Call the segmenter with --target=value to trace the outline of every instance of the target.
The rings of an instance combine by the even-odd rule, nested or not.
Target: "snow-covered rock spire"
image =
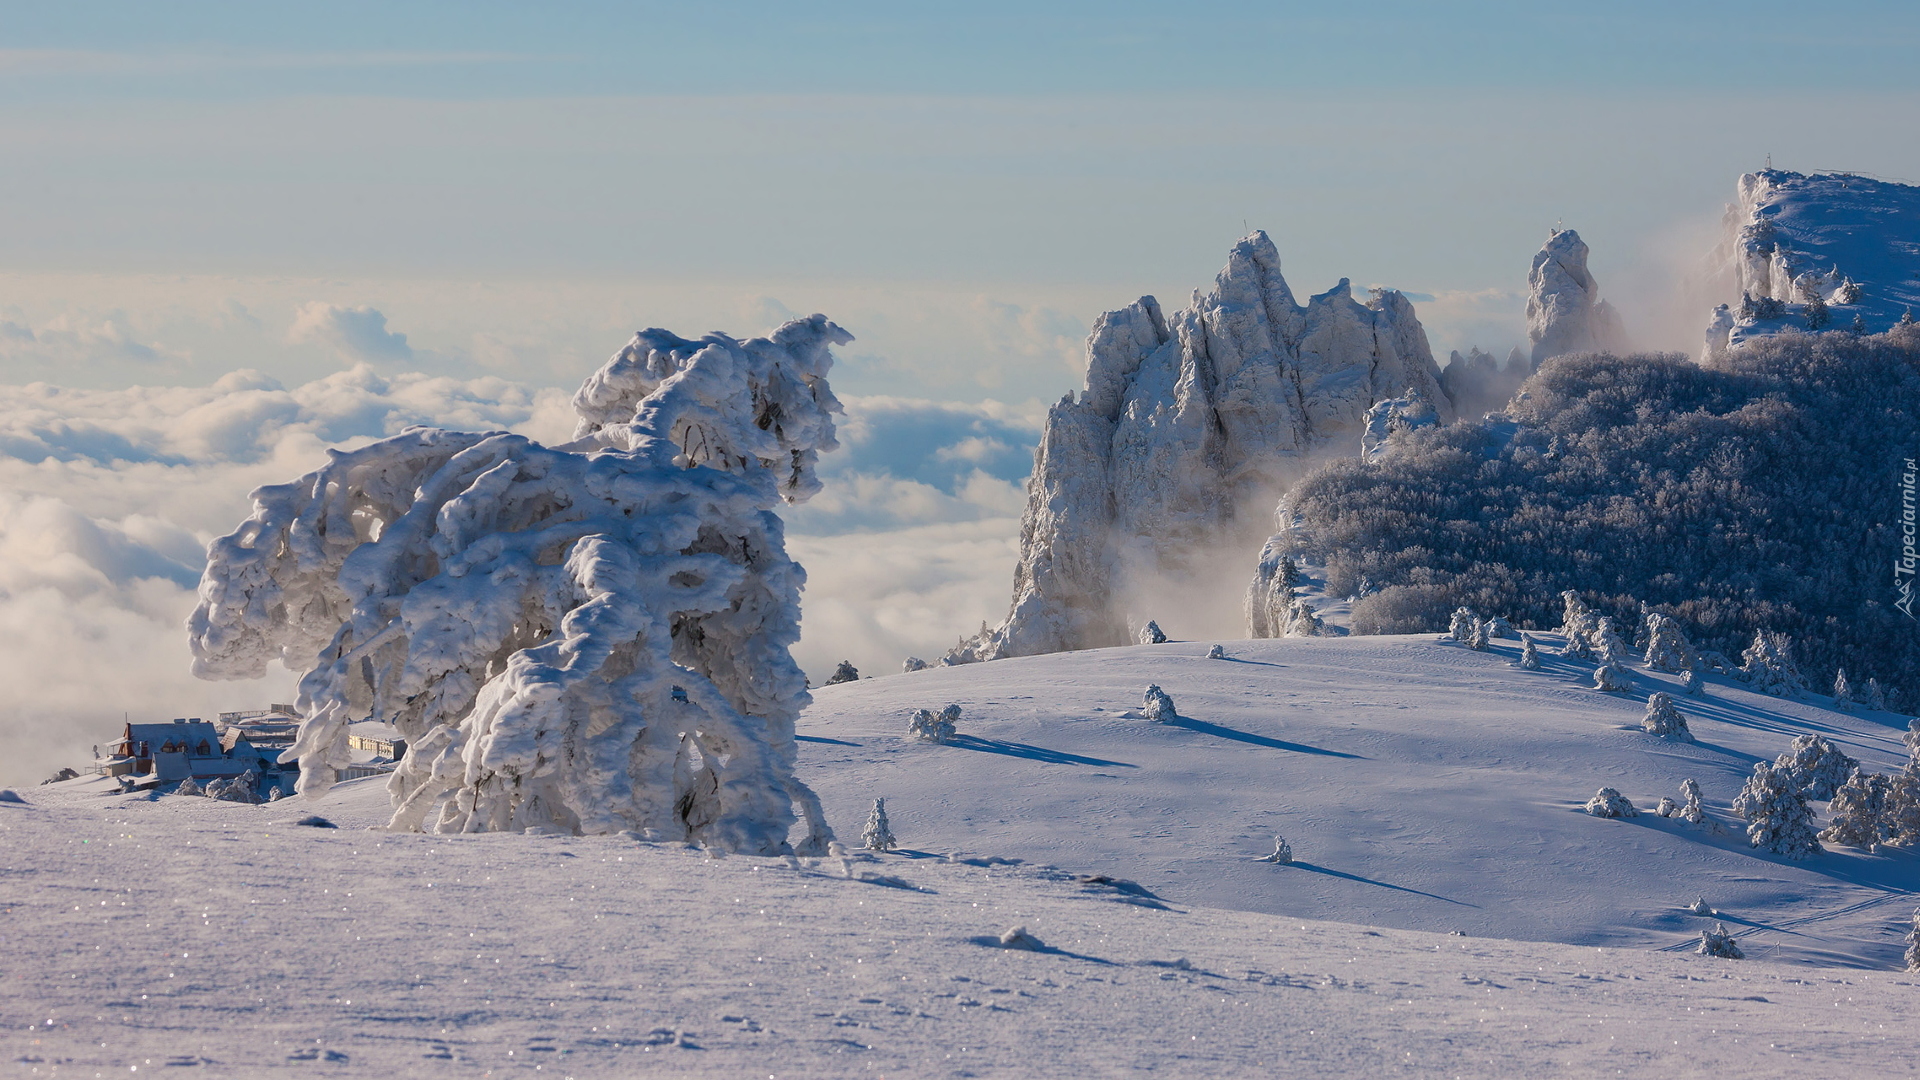
[[[768,854],[786,850],[796,804],[809,824],[802,850],[821,850],[830,837],[814,795],[794,778],[794,719],[809,699],[804,675],[792,659],[804,572],[787,557],[777,503],[802,501],[819,489],[813,462],[835,446],[829,348],[852,337],[818,314],[747,342],[715,334],[694,342],[649,329],[586,381],[574,403],[581,418],[574,443],[552,449],[517,435],[418,428],[353,451],[330,450],[327,465],[292,483],[257,489],[253,517],[211,546],[199,606],[189,621],[195,673],[206,678],[257,678],[271,659],[302,672],[299,709],[306,718],[295,745],[303,793],[323,792],[347,760],[347,723],[371,715],[397,725],[410,750],[391,781],[394,829],[464,832],[550,827],[588,834],[642,828],[723,848]]]
[[[1141,581],[1180,582],[1193,575],[1195,554],[1242,538],[1255,547],[1276,499],[1311,451],[1331,446],[1357,451],[1367,412],[1376,402],[1418,393],[1449,421],[1453,411],[1412,305],[1398,292],[1377,289],[1365,303],[1354,299],[1348,280],[1300,305],[1282,274],[1277,250],[1263,231],[1237,242],[1212,289],[1169,317],[1152,296],[1098,317],[1087,341],[1086,389],[1053,405],[1035,458],[1010,615],[1005,621],[952,651],[950,663],[1124,644],[1133,639],[1128,598]]]
[[[1532,343],[1531,362],[1534,368],[1548,358],[1571,353],[1595,351],[1627,351],[1629,345],[1617,311],[1599,296],[1599,287],[1587,267],[1589,248],[1573,229],[1555,229],[1534,258],[1529,275],[1529,295],[1526,311],[1528,331]]]

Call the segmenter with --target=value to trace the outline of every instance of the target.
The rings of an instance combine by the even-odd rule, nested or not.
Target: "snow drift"
[[[775,504],[801,502],[817,491],[816,456],[835,446],[829,348],[852,337],[818,314],[746,342],[714,334],[693,342],[656,329],[642,332],[579,389],[575,441],[551,448],[518,435],[418,428],[350,452],[330,451],[330,463],[292,483],[258,489],[252,518],[213,544],[190,629],[196,674],[206,678],[258,678],[272,659],[301,671],[301,792],[321,794],[348,759],[347,723],[371,715],[394,722],[411,748],[391,783],[392,828],[449,832],[554,828],[583,834],[646,829],[723,848],[766,853],[785,850],[796,802],[809,822],[802,850],[820,849],[830,837],[811,792],[793,778],[793,721],[808,699],[804,676],[791,657],[804,572],[788,558]]]
[[[1365,304],[1353,298],[1348,280],[1300,305],[1282,275],[1277,250],[1263,231],[1236,243],[1212,290],[1167,318],[1153,296],[1099,316],[1087,341],[1087,385],[1076,401],[1071,394],[1052,407],[1035,457],[1010,614],[1001,625],[955,647],[950,663],[1124,644],[1151,613],[1127,611],[1128,598],[1142,583],[1192,581],[1203,550],[1248,530],[1247,511],[1263,527],[1273,501],[1315,450],[1334,447],[1357,450],[1369,409],[1382,400],[1419,395],[1448,420],[1454,413],[1412,304],[1398,292],[1378,289]]]

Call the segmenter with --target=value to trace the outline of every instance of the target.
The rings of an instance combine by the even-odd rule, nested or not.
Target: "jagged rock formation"
[[[1718,291],[1737,300],[1714,309],[1704,342],[1709,355],[1719,354],[1748,340],[1788,329],[1854,329],[1879,334],[1902,320],[1920,301],[1920,279],[1915,279],[1914,256],[1920,236],[1920,187],[1846,174],[1803,174],[1771,169],[1743,175],[1724,217],[1724,237],[1711,256],[1709,268]]]
[[[1076,401],[1070,394],[1051,409],[1031,476],[1011,612],[1005,622],[954,648],[948,664],[1131,643],[1126,597],[1133,582],[1146,578],[1177,581],[1191,573],[1195,552],[1241,534],[1264,524],[1275,499],[1312,451],[1325,448],[1356,452],[1368,411],[1377,402],[1418,392],[1447,420],[1453,411],[1412,304],[1396,291],[1378,289],[1365,304],[1353,298],[1348,280],[1300,305],[1281,274],[1279,255],[1263,231],[1236,243],[1212,290],[1168,318],[1152,296],[1098,317],[1088,340],[1087,386]]]
[[[1529,276],[1529,297],[1526,311],[1529,336],[1532,342],[1531,365],[1536,368],[1547,358],[1571,353],[1596,351],[1625,352],[1630,347],[1617,311],[1599,296],[1598,286],[1587,267],[1589,248],[1573,229],[1551,231],[1547,242],[1534,257]]]

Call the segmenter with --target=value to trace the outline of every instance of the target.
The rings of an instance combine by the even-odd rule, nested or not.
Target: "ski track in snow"
[[[1579,688],[1591,666],[1552,660],[1539,674],[1510,669],[1512,642],[1486,655],[1413,637],[1227,642],[1231,661],[1204,661],[1205,642],[1000,661],[823,688],[801,723],[803,769],[846,839],[883,794],[905,852],[818,860],[729,856],[621,837],[388,834],[381,781],[349,781],[319,800],[251,806],[178,796],[117,795],[93,777],[25,791],[27,805],[0,804],[0,1060],[17,1076],[850,1076],[1413,1076],[1788,1075],[1848,1067],[1878,1076],[1916,1072],[1920,1035],[1909,1020],[1920,977],[1894,971],[1915,861],[1841,851],[1795,866],[1666,819],[1597,820],[1573,810],[1604,781],[1646,806],[1693,774],[1722,808],[1754,757],[1777,753],[1796,730],[1822,730],[1880,770],[1898,760],[1898,717],[1841,715],[1715,685],[1708,703],[1677,697],[1702,745],[1674,746],[1630,730],[1644,704]],[[1727,962],[1659,948],[1689,943],[1709,921],[1678,909],[1704,892],[1754,960]],[[951,701],[965,706],[956,745],[908,743],[906,712]],[[1171,692],[1184,719],[1170,726],[1122,718],[1149,680]],[[998,947],[1009,927],[1025,926],[1048,947],[1039,953]],[[1277,830],[1295,846],[1296,866],[1259,863]],[[317,811],[340,829],[292,824]]]

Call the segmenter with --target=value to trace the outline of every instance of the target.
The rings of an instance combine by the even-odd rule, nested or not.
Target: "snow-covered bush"
[[[1808,798],[1823,800],[1832,798],[1836,790],[1856,769],[1858,762],[1820,735],[1809,733],[1795,737],[1787,750],[1776,758],[1775,768],[1792,776],[1803,794]]]
[[[1649,698],[1642,729],[1651,734],[1677,741],[1691,743],[1695,741],[1690,731],[1685,717],[1673,704],[1671,696],[1664,692],[1655,692]]]
[[[1564,605],[1563,619],[1559,631],[1566,639],[1561,655],[1571,658],[1586,660],[1595,659],[1595,653],[1589,636],[1598,628],[1598,617],[1579,598],[1574,590],[1567,590],[1562,593]]]
[[[1829,804],[1829,827],[1818,835],[1822,841],[1874,851],[1885,838],[1887,802],[1892,785],[1889,777],[1879,774],[1868,774],[1857,768],[1835,792]]]
[[[1149,645],[1162,644],[1168,641],[1167,637],[1155,621],[1149,620],[1139,631],[1137,638],[1138,644]]]
[[[1227,659],[1225,651],[1222,645],[1216,643],[1211,645],[1206,655],[1207,659]]]
[[[1144,718],[1156,722],[1169,722],[1177,718],[1178,714],[1173,701],[1158,685],[1149,685],[1144,693],[1141,711]]]
[[[1707,820],[1702,799],[1702,792],[1696,780],[1692,778],[1685,778],[1680,785],[1683,802],[1677,816],[1692,824],[1702,824]]]
[[[1324,635],[1324,625],[1311,606],[1304,601],[1296,600],[1288,610],[1283,637],[1315,637]]]
[[[1644,655],[1644,663],[1653,670],[1670,673],[1688,672],[1698,663],[1692,647],[1677,621],[1658,612],[1650,612],[1646,615],[1648,640]]]
[[[1475,613],[1469,608],[1463,606],[1458,608],[1452,613],[1447,638],[1455,643],[1464,644],[1470,643],[1479,621]]]
[[[1744,959],[1744,955],[1733,937],[1722,922],[1717,922],[1712,929],[1703,929],[1700,942],[1696,951],[1698,955],[1732,959]]]
[[[1813,813],[1796,780],[1788,770],[1777,769],[1765,762],[1759,762],[1733,804],[1733,811],[1748,823],[1747,833],[1751,845],[1794,859],[1804,858],[1822,852],[1813,824]]]
[[[1791,657],[1791,641],[1785,634],[1759,629],[1753,642],[1743,653],[1742,675],[1757,692],[1788,698],[1795,698],[1806,691],[1806,685]]]
[[[1910,972],[1920,972],[1920,908],[1916,908],[1912,918],[1911,926],[1904,939],[1907,946],[1905,953],[1905,960],[1906,970]]]
[[[201,796],[205,793],[202,788],[194,779],[190,777],[180,782],[174,793],[178,795]]]
[[[1476,620],[1471,634],[1467,643],[1469,648],[1478,651],[1485,651],[1490,647],[1491,620]]]
[[[1835,711],[1851,712],[1858,703],[1853,688],[1846,677],[1845,668],[1838,668],[1832,688]]]
[[[715,848],[767,854],[786,850],[796,803],[809,826],[802,851],[822,849],[830,835],[813,794],[794,777],[794,719],[810,698],[789,647],[797,640],[802,571],[788,557],[776,504],[802,502],[820,489],[813,465],[835,442],[830,347],[852,338],[820,315],[744,342],[717,333],[693,342],[660,330],[645,331],[585,382],[575,397],[575,441],[551,448],[517,435],[417,428],[351,451],[331,450],[327,465],[295,482],[257,489],[253,517],[213,545],[190,627],[196,674],[209,678],[258,678],[272,659],[302,672],[299,789],[318,794],[348,762],[347,722],[371,715],[395,724],[410,749],[391,779],[395,830],[522,831],[531,825],[589,834],[648,828]]]
[[[1595,671],[1593,689],[1605,692],[1616,693],[1632,692],[1634,685],[1631,674],[1621,663],[1607,662],[1600,665]]]
[[[1657,816],[1664,818],[1671,818],[1677,816],[1681,808],[1671,797],[1662,796],[1658,802],[1654,811]]]
[[[1629,656],[1629,650],[1626,644],[1615,631],[1611,618],[1602,616],[1598,620],[1590,638],[1593,650],[1602,662],[1609,665],[1620,665]]]
[[[858,681],[860,676],[856,667],[849,660],[842,660],[838,664],[833,674],[825,681],[825,685],[838,685]]]
[[[1602,787],[1596,793],[1584,806],[1585,812],[1593,816],[1607,818],[1615,818],[1638,817],[1638,811],[1629,799],[1612,787]]]
[[[927,670],[929,666],[927,662],[920,658],[912,656],[908,656],[903,663],[902,668],[903,673],[909,673]]]
[[[1520,635],[1505,616],[1497,615],[1488,619],[1488,637],[1502,639],[1517,639]]]
[[[950,703],[937,713],[927,709],[916,709],[911,715],[908,731],[909,735],[920,740],[945,744],[956,735],[957,722],[961,715],[961,706]]]
[[[898,846],[896,839],[890,829],[890,823],[884,805],[884,798],[876,798],[862,833],[862,844],[867,850],[883,852],[892,850]]]
[[[1875,678],[1870,677],[1866,682],[1863,693],[1863,703],[1866,708],[1875,711],[1888,711],[1888,703],[1885,687]]]
[[[1702,662],[1696,657],[1691,665],[1687,670],[1687,676],[1683,688],[1684,693],[1690,696],[1705,696],[1705,683]]]
[[[237,777],[217,779],[207,785],[204,792],[206,796],[217,800],[248,803],[256,803],[260,800],[257,795],[258,775],[250,770]]]
[[[1259,861],[1282,865],[1292,864],[1293,854],[1290,844],[1281,835],[1276,835],[1274,839],[1274,851],[1268,855],[1262,857]]]
[[[1530,635],[1523,633],[1521,654],[1515,665],[1524,670],[1540,670],[1541,664],[1538,654],[1535,640]]]

